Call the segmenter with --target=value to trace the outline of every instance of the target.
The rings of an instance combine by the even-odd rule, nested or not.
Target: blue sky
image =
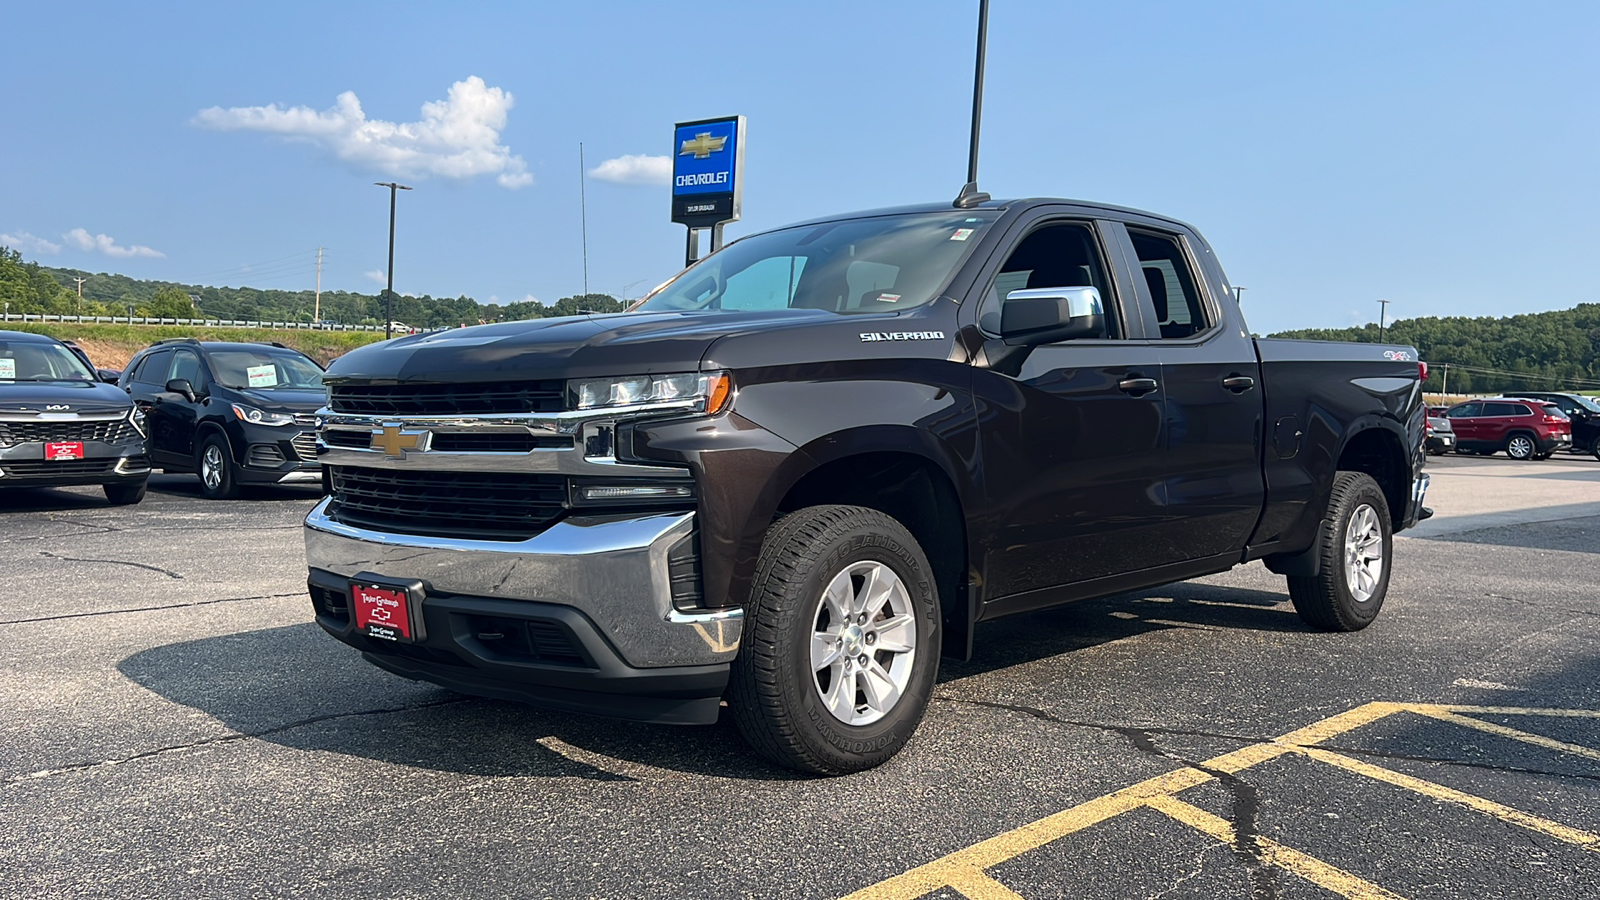
[[[606,161],[669,154],[674,121],[741,113],[749,118],[744,216],[730,237],[829,213],[954,197],[965,171],[976,2],[705,3],[605,3],[23,4],[7,9],[8,48],[0,57],[0,238],[41,263],[192,283],[311,288],[315,247],[328,248],[323,289],[376,290],[385,265],[388,194],[371,183],[397,178],[417,189],[400,197],[395,289],[406,293],[549,301],[582,291],[578,143],[586,158],[589,288],[637,297],[682,264],[683,230],[668,221],[668,188],[644,166]],[[1380,298],[1391,300],[1390,316],[1501,315],[1600,301],[1590,269],[1600,235],[1596,147],[1600,147],[1600,3],[1080,3],[992,0],[980,186],[996,196],[1065,196],[1146,208],[1195,223],[1218,251],[1256,331],[1375,322]]]

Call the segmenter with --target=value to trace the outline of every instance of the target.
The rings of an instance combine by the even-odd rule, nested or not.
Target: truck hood
[[[32,413],[36,412],[98,414],[127,411],[133,405],[129,395],[119,388],[103,382],[0,382],[0,413]],[[67,407],[51,409],[46,407]]]
[[[633,313],[536,319],[413,335],[362,347],[334,360],[324,379],[331,383],[459,382],[516,381],[697,371],[709,345],[721,338],[742,333],[804,327],[841,320],[836,313],[817,310],[779,310],[771,311],[696,311]]]

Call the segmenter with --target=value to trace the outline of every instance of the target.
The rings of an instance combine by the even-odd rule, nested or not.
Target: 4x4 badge
[[[406,431],[397,423],[389,423],[371,433],[369,448],[375,450],[382,449],[388,459],[403,459],[408,451],[427,452],[432,433],[426,430]]]

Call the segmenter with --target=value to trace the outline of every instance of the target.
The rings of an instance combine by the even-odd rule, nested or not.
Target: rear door
[[[1136,274],[1135,287],[1142,310],[1159,350],[1165,399],[1166,447],[1162,468],[1168,518],[1155,537],[1177,560],[1194,560],[1242,551],[1261,516],[1265,493],[1261,454],[1264,407],[1260,368],[1254,344],[1242,328],[1227,327],[1221,299],[1212,295],[1198,263],[1191,237],[1181,229],[1129,221],[1123,233],[1125,252]]]
[[[122,379],[135,405],[145,412],[150,456],[157,465],[167,461],[160,449],[171,441],[166,432],[171,428],[170,419],[157,411],[158,401],[165,392],[164,385],[171,362],[172,353],[170,349],[163,348],[150,352],[131,374],[131,380],[126,376]]]

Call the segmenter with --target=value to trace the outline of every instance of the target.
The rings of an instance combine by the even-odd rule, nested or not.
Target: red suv
[[[1444,414],[1450,421],[1456,436],[1457,452],[1492,454],[1503,449],[1513,459],[1545,459],[1557,450],[1571,448],[1571,421],[1552,403],[1530,400],[1491,399],[1466,401],[1450,408]]]

